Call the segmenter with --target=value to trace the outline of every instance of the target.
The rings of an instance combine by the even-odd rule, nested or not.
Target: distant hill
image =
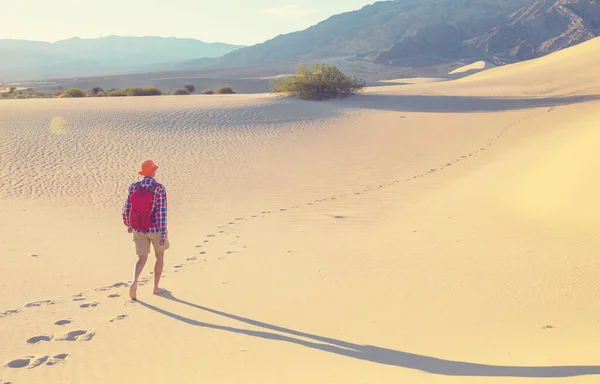
[[[171,72],[238,67],[254,67],[257,71],[274,63],[288,67],[317,60],[338,60],[357,61],[404,68],[408,71],[420,71],[424,68],[439,69],[442,74],[470,63],[482,61],[495,65],[500,65],[536,58],[583,42],[600,35],[600,0],[394,0],[377,2],[357,10],[333,16],[305,30],[281,35],[262,43],[247,47],[205,43],[196,40],[182,39],[109,37],[94,40],[72,39],[51,44],[47,43],[0,40],[0,79],[76,77],[129,73]]]
[[[503,23],[493,28],[485,34],[476,38],[466,41],[465,44],[476,48],[486,56],[505,61],[519,61],[535,58],[584,42],[600,35],[600,3],[596,0],[536,0],[509,15]]]
[[[507,16],[532,0],[397,0],[377,2],[357,10],[333,16],[303,31],[278,36],[263,43],[241,49],[214,60],[198,60],[187,63],[186,68],[202,66],[244,66],[277,62],[307,60],[345,56],[376,57],[381,51],[392,47],[401,40],[414,35],[425,27],[433,27],[444,24],[450,24],[457,27],[459,42],[482,35],[505,20]],[[438,31],[443,34],[443,30]]]
[[[220,43],[207,43],[193,39],[150,37],[130,37],[111,36],[97,39],[86,39],[74,38],[53,43],[18,40],[0,40],[0,80],[35,79],[74,76],[89,76],[101,74],[119,73],[125,71],[144,71],[155,63],[185,61],[205,57],[218,57],[242,47]]]
[[[600,0],[396,0],[378,2],[358,10],[334,16],[303,31],[282,35],[263,43],[237,50],[218,58],[194,60],[186,63],[180,63],[170,68],[180,70],[204,67],[257,65],[278,62],[293,62],[342,57],[355,57],[381,64],[415,68],[455,63],[462,63],[484,60],[497,65],[534,58],[586,41],[600,34]]]

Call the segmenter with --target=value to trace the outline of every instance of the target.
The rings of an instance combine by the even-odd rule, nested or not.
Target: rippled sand
[[[600,63],[599,39],[533,62],[492,69],[458,81],[381,86],[344,101],[307,102],[262,95],[88,99],[12,100],[0,101],[0,272],[0,383],[51,383],[278,382],[526,383],[535,378],[556,378],[556,382],[595,383],[600,378],[597,304],[599,193],[597,153],[600,85],[593,63]],[[127,288],[135,258],[133,244],[121,223],[120,210],[139,163],[148,157],[160,164],[157,180],[165,184],[169,199],[169,228],[172,247],[167,253],[164,286],[171,292],[163,297],[151,296],[151,283],[139,288],[139,302],[127,301]],[[152,278],[150,261],[143,275],[146,282]]]

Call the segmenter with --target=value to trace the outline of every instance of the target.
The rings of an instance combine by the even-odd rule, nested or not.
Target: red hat
[[[152,160],[146,160],[141,164],[140,169],[138,173],[143,176],[149,176],[153,174],[155,170],[159,168],[158,167]]]

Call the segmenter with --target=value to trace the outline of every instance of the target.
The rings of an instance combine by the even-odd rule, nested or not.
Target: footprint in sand
[[[30,338],[26,341],[28,345],[29,344],[36,344],[41,342],[44,341],[48,342],[52,340],[54,336],[52,335],[41,335],[39,336],[35,336]]]
[[[59,320],[54,323],[54,325],[61,326],[62,326],[73,323],[72,322],[72,320],[68,319],[62,319],[64,320]]]
[[[126,314],[122,314],[118,316],[117,316],[114,318],[110,320],[110,322],[114,322],[123,320],[127,318],[127,315]]]
[[[111,298],[119,298],[121,295],[117,293],[109,295],[106,297]]]
[[[73,301],[81,301],[86,300],[86,298],[83,294],[79,294],[74,296]]]
[[[201,251],[199,254],[203,255],[206,254],[206,251]]]
[[[189,261],[194,261],[198,259],[194,256],[195,257],[190,257],[185,260]]]
[[[43,364],[49,360],[50,356],[46,355],[44,356],[38,356],[40,357],[32,356],[28,356],[24,358],[18,359],[8,362],[5,366],[9,368],[18,369],[26,368],[31,369],[35,368]]]
[[[0,318],[2,318],[10,315],[15,314],[19,312],[19,310],[10,310],[0,313]]]
[[[29,303],[24,307],[39,307],[45,305],[50,305],[57,304],[52,300],[42,300],[44,301],[40,301]]]
[[[72,331],[60,338],[55,339],[61,341],[89,341],[95,336],[95,332],[89,332],[85,330],[75,330],[77,331]]]
[[[69,355],[67,353],[63,353],[54,356],[46,362],[46,366],[47,365],[51,366],[59,363],[64,362]]]
[[[213,234],[210,234],[205,237],[212,238],[213,238],[217,235]]]
[[[90,302],[92,303],[87,303],[80,305],[80,308],[92,308],[96,307],[101,303],[97,302]]]
[[[35,356],[28,356],[24,358],[18,359],[8,362],[5,366],[9,368],[18,369],[26,368],[31,369],[35,368],[45,363],[47,365],[51,366],[64,361],[69,355],[66,353],[62,353],[51,357],[47,355],[37,357]]]
[[[111,287],[112,288],[118,288],[125,287],[129,286],[129,284],[125,282],[116,282],[118,283],[114,283]]]

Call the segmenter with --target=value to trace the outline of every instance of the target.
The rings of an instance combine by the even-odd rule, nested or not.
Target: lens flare
[[[64,118],[60,116],[54,116],[51,120],[50,125],[50,129],[52,133],[58,135],[62,135],[66,133],[66,128],[68,125],[68,121]]]

